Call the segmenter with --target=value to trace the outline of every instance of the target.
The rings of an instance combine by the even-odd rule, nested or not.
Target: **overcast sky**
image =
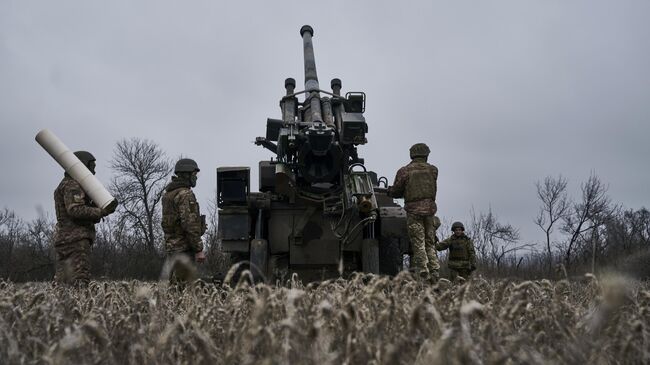
[[[170,157],[185,156],[196,159],[203,170],[195,192],[204,210],[216,187],[216,166],[251,165],[254,190],[257,186],[256,164],[272,154],[251,142],[264,134],[266,117],[280,118],[278,103],[284,92],[283,79],[294,76],[299,86],[304,83],[302,45],[298,29],[304,24],[313,25],[316,62],[321,87],[329,87],[329,79],[341,77],[344,91],[363,91],[367,94],[366,117],[369,126],[368,145],[359,148],[368,168],[393,180],[396,169],[408,162],[408,149],[415,142],[426,142],[431,148],[430,162],[439,167],[438,194],[439,215],[448,220],[468,220],[470,208],[485,212],[490,206],[500,219],[520,228],[525,242],[541,241],[542,235],[532,222],[538,210],[534,183],[549,174],[567,176],[571,193],[577,197],[580,183],[593,171],[608,185],[611,198],[629,208],[650,207],[650,141],[650,2],[644,1],[391,1],[22,1],[0,0],[0,172],[0,207],[10,207],[26,220],[35,217],[38,205],[53,215],[52,193],[61,178],[62,170],[33,139],[41,128],[51,128],[72,150],[88,149],[98,158],[97,177],[106,184],[112,178],[108,165],[117,140],[133,137],[155,140]]]

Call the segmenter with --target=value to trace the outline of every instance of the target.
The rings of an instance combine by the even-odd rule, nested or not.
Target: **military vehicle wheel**
[[[401,252],[399,239],[392,237],[381,237],[379,241],[379,270],[381,274],[390,275],[397,275],[402,269],[402,252]]]
[[[362,239],[362,266],[363,272],[376,274],[380,274],[379,259],[379,248],[378,250],[379,243],[377,239],[372,238]]]

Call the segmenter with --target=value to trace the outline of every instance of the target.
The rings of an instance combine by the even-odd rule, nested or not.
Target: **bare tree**
[[[221,250],[221,239],[218,228],[218,208],[216,195],[216,191],[214,197],[208,201],[207,212],[207,230],[204,235],[203,238],[204,245],[207,257],[206,264],[200,265],[199,270],[202,276],[210,276],[214,275],[219,276],[224,275],[230,267],[231,262],[229,254],[225,253]]]
[[[29,253],[28,258],[28,264],[22,265],[22,270],[18,270],[21,275],[28,274],[54,268],[54,258],[52,252],[53,243],[52,241],[56,222],[40,207],[38,210],[38,217],[30,222],[26,226],[26,236],[23,245],[27,248]]]
[[[8,222],[15,217],[15,213],[7,208],[5,208],[1,211],[0,212],[0,227],[5,225]]]
[[[471,212],[471,221],[469,229],[469,235],[474,240],[475,248],[479,257],[489,264],[494,264],[499,271],[504,258],[516,253],[517,251],[533,247],[531,244],[518,244],[520,237],[518,229],[509,224],[500,223],[497,216],[492,211],[490,207],[487,213],[480,213],[477,215],[473,208]]]
[[[55,223],[43,210],[39,209],[37,218],[29,222],[24,221],[15,215],[13,211],[6,209],[0,213],[0,270],[0,276],[13,280],[41,280],[51,278],[54,266],[54,262],[51,249],[51,242]]]
[[[218,208],[217,203],[216,192],[212,199],[208,200],[207,215],[207,224],[208,226],[204,236],[204,242],[208,251],[220,249],[220,245],[218,233]]]
[[[572,256],[576,245],[580,240],[590,242],[595,245],[596,240],[587,238],[586,234],[591,234],[591,238],[596,238],[592,231],[605,225],[614,215],[618,209],[618,206],[614,205],[607,194],[608,189],[600,180],[593,171],[589,178],[581,186],[582,195],[581,200],[572,204],[569,212],[563,219],[562,231],[569,235],[565,248],[564,256],[565,265],[569,268],[572,261]],[[592,246],[592,267],[594,263],[596,248]]]
[[[613,220],[608,226],[608,235],[613,236],[613,240],[622,250],[627,252],[644,247],[650,246],[650,212],[646,208],[642,208],[636,211],[632,210],[628,210],[618,214],[617,219]],[[615,232],[618,230],[624,232]]]
[[[482,262],[487,263],[489,260],[488,248],[488,244],[484,237],[484,213],[477,213],[473,206],[470,212],[470,222],[466,225],[466,229],[468,236],[472,238],[475,248],[477,259]]]
[[[163,194],[166,180],[171,171],[172,163],[154,141],[135,138],[121,140],[117,143],[111,163],[111,167],[114,171],[115,175],[111,185],[111,191],[120,202],[119,213],[119,218],[130,225],[134,232],[142,238],[149,250],[154,251],[159,237],[161,236],[159,204]]]
[[[4,270],[0,272],[0,276],[7,278],[12,274],[12,267],[11,263],[15,248],[19,245],[24,235],[25,225],[23,221],[15,215],[15,213],[11,210],[4,208],[0,213],[0,261]]]
[[[551,245],[551,235],[557,222],[565,218],[569,211],[570,202],[567,196],[567,179],[560,175],[556,178],[548,176],[541,182],[536,182],[537,195],[542,204],[540,208],[539,213],[535,220],[535,224],[540,227],[545,234],[548,259],[548,265],[549,273],[552,269],[553,261],[553,257]]]

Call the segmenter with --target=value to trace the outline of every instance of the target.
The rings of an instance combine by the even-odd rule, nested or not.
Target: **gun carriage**
[[[358,147],[367,143],[368,124],[365,119],[366,94],[362,92],[349,92],[341,95],[342,81],[336,78],[331,80],[331,91],[321,90],[317,74],[312,39],[314,32],[311,26],[305,25],[300,30],[304,51],[304,90],[296,92],[296,82],[292,77],[285,80],[286,95],[280,99],[281,119],[267,119],[265,137],[256,137],[255,144],[274,153],[269,160],[259,162],[259,192],[250,192],[250,167],[217,167],[217,202],[219,210],[218,227],[222,251],[230,253],[235,261],[248,261],[253,276],[269,280],[295,272],[305,280],[317,280],[355,271],[383,274],[396,274],[402,267],[402,255],[410,251],[407,235],[405,210],[387,195],[387,179],[365,169],[363,160],[358,153]]]

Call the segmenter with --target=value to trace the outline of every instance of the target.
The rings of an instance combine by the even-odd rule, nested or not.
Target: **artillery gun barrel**
[[[304,25],[300,30],[300,33],[303,39],[304,57],[305,81],[305,87],[306,91],[319,91],[319,86],[315,62],[315,58],[314,53],[312,39],[314,32],[312,27],[308,25]]]
[[[310,93],[308,98],[310,107],[309,116],[306,120],[314,123],[318,123],[323,122],[320,99],[318,91],[319,87],[318,79],[316,70],[315,59],[312,40],[313,34],[313,27],[306,25],[301,28],[300,33],[303,39],[304,57],[305,81],[305,90]]]

